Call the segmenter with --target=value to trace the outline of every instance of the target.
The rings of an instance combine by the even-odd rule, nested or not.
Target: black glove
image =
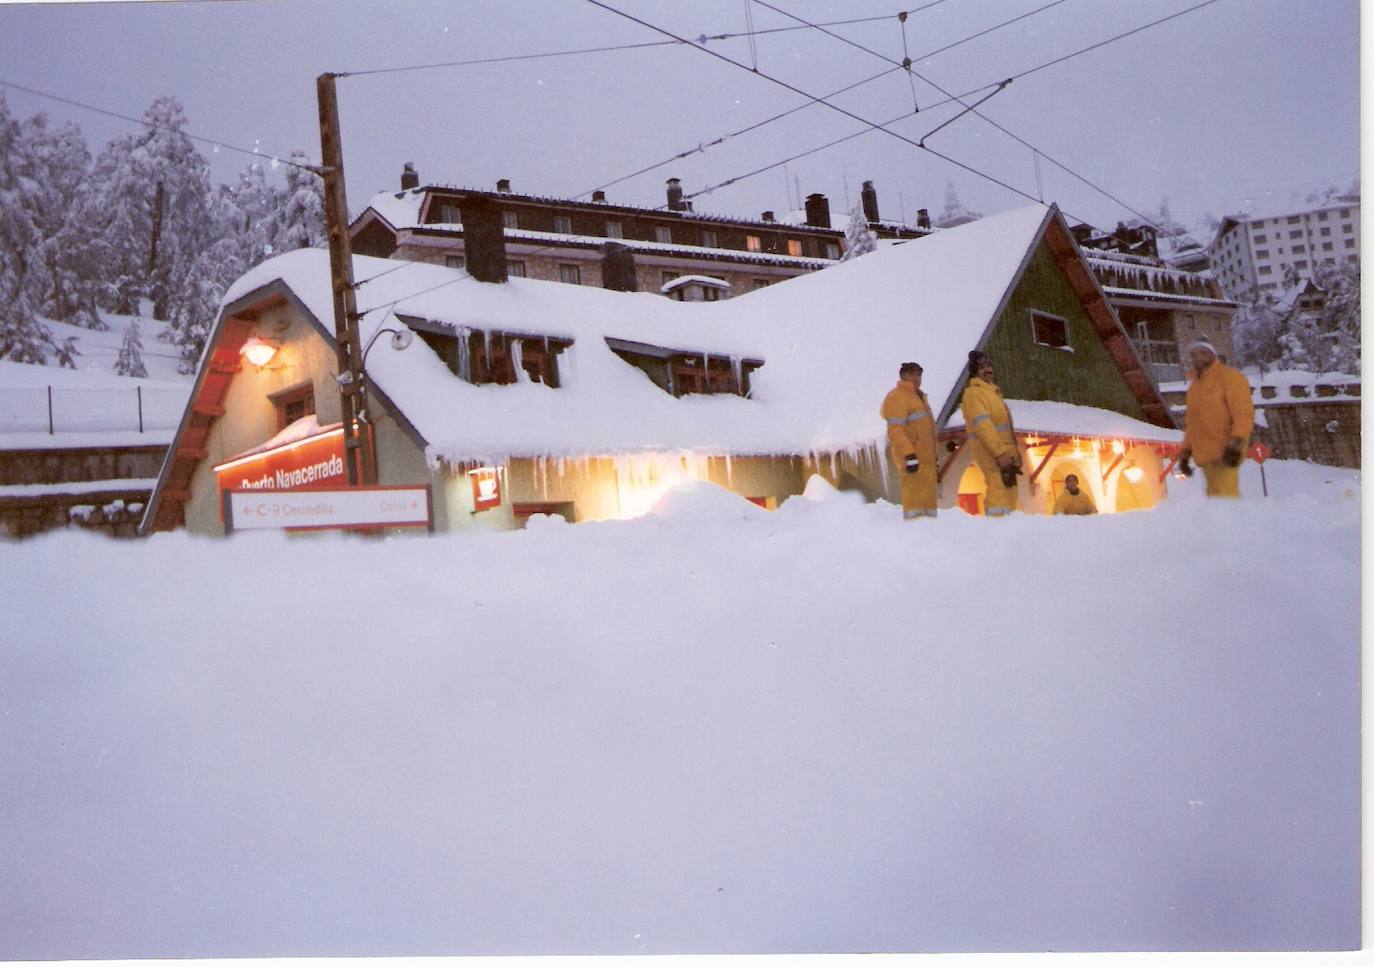
[[[904,462],[905,471],[910,474],[914,474],[918,472],[919,468],[919,460],[914,454],[906,458]]]
[[[1233,439],[1229,441],[1224,450],[1222,458],[1224,464],[1229,467],[1238,467],[1242,461],[1242,447],[1240,441]]]
[[[1016,477],[1022,473],[1020,466],[1016,464],[1012,464],[1000,470],[1001,477],[1004,487],[1011,488],[1016,487]]]
[[[1190,477],[1194,474],[1194,469],[1191,464],[1190,459],[1190,454],[1185,453],[1180,458],[1178,462],[1178,472],[1185,477]]]

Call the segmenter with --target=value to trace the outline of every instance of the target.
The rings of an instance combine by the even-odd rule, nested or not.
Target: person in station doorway
[[[1064,480],[1064,488],[1056,499],[1053,511],[1054,515],[1092,515],[1098,513],[1094,500],[1089,492],[1080,489],[1078,477],[1074,474],[1068,474]]]
[[[1023,472],[1021,458],[1016,445],[1012,418],[999,389],[994,382],[994,368],[987,354],[975,350],[969,353],[968,369],[970,378],[962,396],[961,409],[974,460],[986,480],[986,491],[984,501],[985,514],[990,517],[1003,517],[1015,511],[1017,506],[1017,476]]]
[[[886,422],[891,454],[901,478],[901,501],[904,521],[937,516],[937,465],[934,420],[926,395],[921,389],[923,368],[915,362],[904,362],[899,368],[899,381],[883,400],[880,413]]]
[[[1199,340],[1189,346],[1189,360],[1194,376],[1187,389],[1184,442],[1179,459],[1179,471],[1191,477],[1193,469],[1190,461],[1196,461],[1205,475],[1207,496],[1239,498],[1239,472],[1254,427],[1254,406],[1248,379],[1240,372],[1222,363],[1214,347],[1207,340]]]

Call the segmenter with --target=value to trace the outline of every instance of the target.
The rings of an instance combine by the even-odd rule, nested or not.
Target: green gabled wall
[[[1107,409],[1148,422],[1139,401],[1126,382],[1121,370],[1108,352],[1079,299],[1042,238],[983,348],[995,365],[997,383],[1006,399],[1053,400]],[[1036,344],[1029,315],[1031,308],[1068,319],[1072,352]]]

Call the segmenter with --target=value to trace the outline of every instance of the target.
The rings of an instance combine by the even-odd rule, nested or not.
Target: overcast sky
[[[1357,0],[1220,0],[1202,9],[1016,81],[980,109],[990,118],[1137,209],[1154,211],[1167,195],[1173,216],[1191,224],[1204,214],[1280,205],[1322,183],[1350,184],[1359,171],[1359,45]],[[350,71],[666,39],[584,0],[239,0],[235,1],[0,5],[0,78],[137,116],[156,95],[174,94],[184,103],[193,132],[273,153],[319,152],[314,77],[323,71]],[[687,44],[498,64],[355,76],[338,81],[350,207],[356,212],[374,191],[396,189],[403,161],[416,161],[423,181],[490,187],[507,176],[516,191],[553,195],[577,194],[800,103],[806,99]],[[941,0],[907,20],[906,41],[916,72],[957,95],[1195,4],[1192,0],[1067,0],[1012,25],[926,59],[923,54],[1046,4],[1049,0]],[[873,132],[698,198],[698,210],[750,216],[795,205],[795,191],[825,193],[838,214],[866,178],[875,180],[883,217],[912,219],[918,206],[938,214],[951,181],[967,206],[988,214],[1024,205],[1025,198],[888,135]],[[610,201],[659,205],[671,174],[691,193],[864,128],[862,123],[814,104],[788,118],[608,189]],[[826,94],[886,68],[884,61],[812,29],[757,36],[757,69],[813,94]],[[931,137],[927,145],[1035,196],[1040,194],[1033,152],[977,117],[969,114]],[[904,40],[895,13],[931,0],[769,0],[811,22],[883,15],[882,21],[830,29],[899,61]],[[611,5],[686,37],[746,30],[745,0],[606,0]],[[1042,158],[1043,197],[1071,215],[1107,227],[1130,213]],[[887,121],[914,107],[908,78],[898,71],[833,100],[868,120]],[[10,112],[78,121],[94,151],[126,124],[10,89]],[[891,126],[915,141],[960,109],[948,104],[905,118]],[[230,181],[251,158],[206,147],[217,180]],[[750,43],[739,38],[705,44],[708,49],[753,66]],[[796,23],[754,4],[755,30]],[[916,106],[944,99],[934,86],[916,80]]]

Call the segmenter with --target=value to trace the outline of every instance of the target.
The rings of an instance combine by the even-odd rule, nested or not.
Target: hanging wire
[[[73,99],[9,81],[0,79],[0,85],[35,96],[48,99],[102,115],[142,126],[151,130],[179,134],[192,140],[227,150],[268,160],[276,164],[286,165],[318,175],[322,173],[319,166],[299,163],[276,155],[267,154],[257,150],[245,148],[220,140],[156,124],[143,119],[115,112]]]

